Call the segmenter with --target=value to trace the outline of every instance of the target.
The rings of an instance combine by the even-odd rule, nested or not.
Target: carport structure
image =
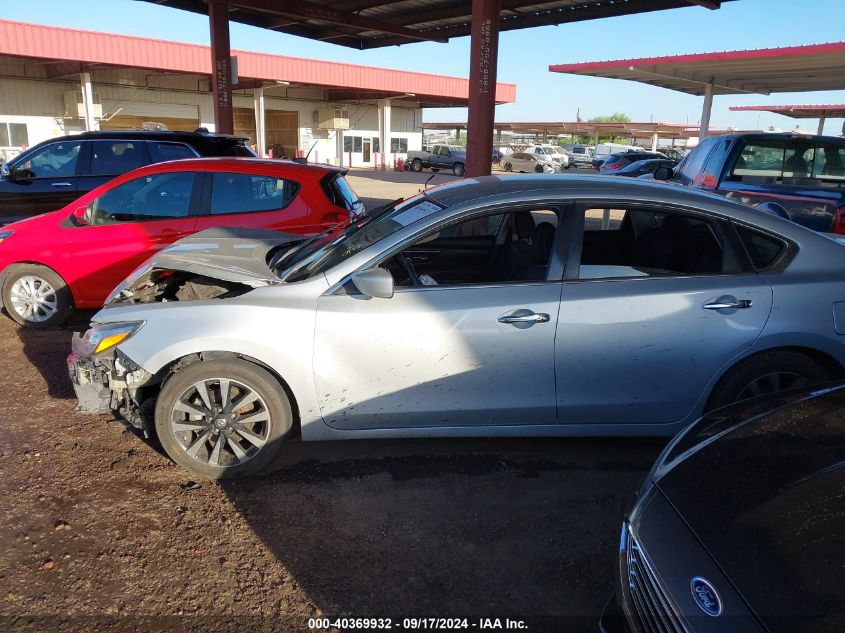
[[[232,63],[229,42],[229,22],[234,21],[286,33],[360,49],[367,49],[422,41],[445,42],[452,37],[471,35],[468,105],[467,175],[490,174],[495,101],[499,31],[510,30],[692,6],[718,9],[725,0],[502,0],[403,0],[395,3],[378,0],[145,0],[161,5],[207,14],[210,22],[216,128],[222,132],[232,131],[231,103]]]
[[[545,142],[549,139],[562,135],[575,136],[592,136],[594,146],[601,137],[625,137],[633,140],[644,139],[650,141],[652,149],[656,149],[660,139],[670,139],[674,145],[675,140],[699,137],[699,126],[680,123],[648,122],[593,122],[583,121],[561,122],[544,121],[526,122],[494,122],[495,143],[500,145],[502,132],[507,131],[518,137],[532,136]],[[432,122],[423,124],[423,130],[455,131],[457,137],[467,126],[467,122]]]
[[[757,94],[768,95],[773,93],[836,90],[845,88],[845,75],[841,72],[845,64],[845,41],[822,44],[762,49],[718,52],[647,58],[642,58],[550,65],[549,70],[553,72],[628,80],[704,97],[700,126],[702,139],[708,135],[713,96],[718,95]]]
[[[729,111],[747,111],[766,112],[784,115],[796,119],[818,119],[818,123],[817,134],[821,135],[827,118],[845,118],[845,104],[826,104],[824,105],[778,105],[730,106]],[[843,127],[843,133],[845,133],[845,127]]]

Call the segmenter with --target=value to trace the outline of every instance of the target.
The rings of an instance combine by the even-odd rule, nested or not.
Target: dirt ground
[[[77,414],[65,363],[72,331],[86,328],[90,313],[77,315],[63,331],[36,331],[17,328],[4,313],[0,320],[0,628],[19,630],[88,630],[307,631],[309,618],[350,616],[392,618],[392,630],[403,630],[403,618],[468,617],[469,628],[480,628],[481,618],[524,619],[533,631],[592,631],[612,587],[619,526],[645,473],[664,442],[652,440],[444,440],[290,443],[265,475],[236,483],[190,485],[192,477],[169,461],[153,442],[147,442],[108,417]],[[398,192],[380,184],[367,198],[384,199]],[[416,174],[393,184],[397,188],[419,188]]]

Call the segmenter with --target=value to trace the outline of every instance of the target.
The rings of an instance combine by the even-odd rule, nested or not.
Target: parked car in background
[[[426,168],[441,169],[450,169],[455,176],[463,176],[465,172],[466,158],[466,152],[465,148],[460,146],[440,145],[434,145],[430,151],[409,151],[406,161],[412,171],[419,172]]]
[[[83,410],[119,413],[131,423],[157,435],[167,453],[183,467],[210,478],[245,475],[267,464],[295,424],[303,440],[436,436],[672,435],[710,410],[745,397],[843,376],[845,353],[841,335],[845,300],[845,246],[823,235],[725,199],[684,188],[618,178],[528,174],[464,179],[431,189],[355,220],[340,232],[304,243],[295,235],[219,229],[189,237],[155,256],[117,287],[84,336],[75,339],[69,368]],[[216,288],[216,298],[176,295],[174,289],[197,282]],[[773,452],[766,476],[789,467]],[[700,509],[715,513],[720,506],[714,498]]]
[[[200,132],[188,132],[120,130],[114,131],[89,132],[52,139],[34,146],[0,167],[0,225],[60,208],[118,175],[149,164],[178,159],[208,156],[237,157],[255,157],[254,153],[246,144],[244,138]]]
[[[739,202],[754,206],[764,205],[797,223],[817,231],[845,234],[845,138],[790,134],[752,133],[709,137],[702,142],[673,170],[656,170],[655,179],[667,179],[678,184],[717,193]]]
[[[592,166],[592,161],[594,150],[592,147],[581,145],[570,145],[563,145],[562,149],[569,154],[571,166],[582,167]]]
[[[845,540],[845,468],[845,386],[799,390],[777,397],[751,399],[711,413],[677,436],[660,455],[640,492],[638,501],[624,525],[617,560],[619,575],[616,596],[603,615],[600,630],[609,633],[636,633],[642,631],[707,631],[781,633],[840,633],[845,625],[841,589],[845,580],[841,546]]]
[[[251,227],[311,235],[345,222],[364,209],[344,178],[345,169],[257,159],[189,159],[148,166],[125,174],[97,188],[62,209],[0,228],[0,295],[7,313],[20,324],[36,327],[52,327],[64,322],[75,308],[98,308],[116,284],[155,252],[182,237],[212,227]]]
[[[668,147],[663,148],[658,148],[657,151],[663,154],[667,157],[677,162],[683,159],[689,152],[689,150],[682,148]]]
[[[660,167],[671,169],[676,165],[675,161],[668,159],[646,159],[644,160],[637,160],[615,170],[604,170],[599,173],[603,175],[608,175],[639,178],[645,175],[651,175]]]
[[[547,144],[529,146],[525,149],[525,153],[534,155],[544,159],[550,159],[557,163],[558,170],[569,169],[570,163],[568,155],[559,147]]]
[[[601,165],[599,169],[601,173],[618,170],[634,162],[645,160],[658,159],[665,159],[668,157],[661,153],[646,151],[626,151],[613,154],[607,157]]]
[[[629,151],[635,152],[643,151],[643,148],[631,145],[626,145],[614,143],[605,143],[596,145],[591,162],[592,166],[598,170],[601,166],[603,162],[613,154],[616,154]]]
[[[508,172],[535,173],[553,173],[560,170],[559,164],[550,157],[545,155],[517,152],[506,157],[503,161],[502,167]]]

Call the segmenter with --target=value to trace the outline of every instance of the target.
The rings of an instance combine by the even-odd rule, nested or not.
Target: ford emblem
[[[722,612],[722,601],[717,591],[709,581],[701,577],[694,577],[691,581],[690,585],[693,598],[700,609],[710,616],[715,617],[719,616]]]

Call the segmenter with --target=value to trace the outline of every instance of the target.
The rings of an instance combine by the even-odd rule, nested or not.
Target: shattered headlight
[[[82,357],[90,357],[112,348],[128,339],[138,331],[144,323],[143,321],[95,324],[83,335],[78,348],[78,354]]]

